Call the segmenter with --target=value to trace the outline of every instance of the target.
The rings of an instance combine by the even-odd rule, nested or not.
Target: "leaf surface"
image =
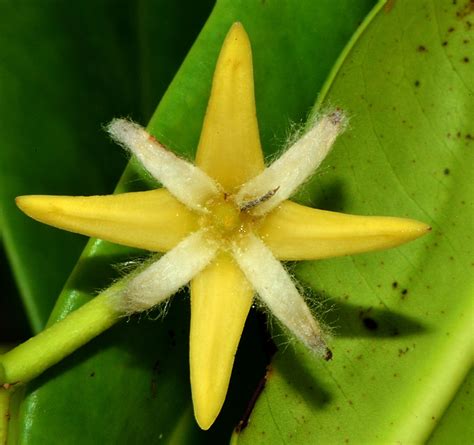
[[[472,363],[472,236],[472,207],[473,187],[471,178],[474,108],[474,73],[472,56],[474,11],[471,2],[411,1],[400,0],[380,5],[358,33],[323,90],[323,104],[339,105],[351,115],[351,128],[340,139],[317,177],[299,194],[300,200],[320,208],[361,214],[411,217],[429,223],[433,229],[430,234],[417,241],[390,251],[302,264],[296,268],[296,275],[310,287],[314,300],[329,310],[325,320],[335,328],[331,344],[335,358],[329,363],[318,361],[298,345],[291,345],[276,356],[263,391],[251,416],[249,426],[233,439],[237,444],[266,443],[422,443],[426,441],[457,391]]]

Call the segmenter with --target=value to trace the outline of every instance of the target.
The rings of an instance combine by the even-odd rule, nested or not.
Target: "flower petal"
[[[250,44],[247,34],[240,23],[236,23],[231,28],[224,42],[215,70],[211,93],[202,129],[198,150],[196,156],[196,164],[217,181],[226,191],[230,193],[264,169],[263,155],[261,150],[254,95],[252,57]]]
[[[191,313],[190,358],[191,382],[195,415],[198,423],[202,429],[208,429],[212,424],[219,413],[225,399],[233,366],[234,358],[246,319],[253,300],[253,290],[232,258],[227,253],[221,253],[206,269],[195,277],[191,283]]]
[[[172,248],[191,232],[197,229],[198,225],[196,215],[179,202],[164,189],[150,191],[101,196],[80,197],[36,195],[23,196],[16,198],[16,203],[21,210],[31,217],[41,222],[63,229],[89,236],[99,238],[120,244],[155,251],[166,251]]]
[[[311,176],[319,166],[329,152],[336,138],[344,129],[346,125],[346,119],[341,111],[336,110],[316,121],[310,130],[295,142],[287,151],[260,174],[243,185],[236,196],[236,201],[241,208],[246,208],[249,201],[257,203],[251,211],[255,215],[263,215],[273,209],[293,194],[299,186]],[[258,199],[268,195],[268,199]]]
[[[180,201],[188,207],[197,211],[204,211],[206,201],[220,194],[220,188],[216,182],[194,165],[178,157],[164,147],[142,127],[135,123],[124,119],[115,119],[108,125],[107,129],[112,138],[130,150],[139,160],[146,169]]]
[[[320,210],[310,208],[286,200],[275,210],[267,215],[262,224],[258,229],[258,233],[276,257],[282,260],[306,260],[327,258],[390,248],[420,237],[430,230],[430,226],[415,220],[391,217],[363,216],[352,215]]]
[[[193,233],[183,240],[175,247],[149,266],[142,266],[136,275],[132,274],[131,279],[124,288],[120,290],[116,308],[127,314],[144,311],[150,309],[164,301],[186,284],[212,261],[218,249],[218,244],[207,238],[206,231],[202,229]]]
[[[261,239],[251,233],[242,241],[242,245],[233,245],[233,255],[246,277],[273,315],[309,348],[328,360],[332,356],[322,337],[323,333],[319,324],[313,317],[303,298],[299,293],[290,276],[283,266],[273,255]]]

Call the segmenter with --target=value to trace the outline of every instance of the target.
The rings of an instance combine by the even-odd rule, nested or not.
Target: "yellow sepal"
[[[264,167],[263,155],[261,150],[254,94],[252,55],[249,39],[241,23],[235,23],[228,33],[219,56],[214,75],[211,94],[206,113],[196,157],[196,164],[218,182],[229,193],[233,192],[239,186],[262,171]]]
[[[285,201],[276,209],[267,215],[257,232],[279,260],[313,260],[385,249],[397,246],[421,236],[430,230],[429,226],[416,220],[392,217],[361,216],[345,214],[314,209],[300,205],[290,201]]]
[[[36,195],[21,196],[15,199],[18,207],[29,216],[36,220],[58,228],[132,247],[140,248],[152,251],[163,252],[170,250],[187,235],[198,228],[198,224],[196,215],[179,202],[164,188],[150,191],[129,193],[113,195],[82,197]]]
[[[190,367],[192,394],[195,416],[200,427],[205,430],[209,428],[217,417],[225,400],[237,348],[253,298],[253,290],[241,271],[227,253],[221,253],[206,269],[195,277],[191,283],[191,318],[190,341]]]

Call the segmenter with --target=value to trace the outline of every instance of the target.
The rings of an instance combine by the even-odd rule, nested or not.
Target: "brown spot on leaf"
[[[332,359],[333,355],[332,351],[328,348],[326,348],[326,351],[324,356],[324,360],[326,361],[330,361]]]
[[[456,17],[460,19],[463,19],[474,12],[474,0],[468,0],[456,13]]]
[[[409,351],[409,347],[404,348],[406,349],[398,349],[398,356],[400,357],[404,355]]]
[[[391,11],[393,8],[396,0],[388,0],[384,6],[384,12],[387,13],[391,12]]]

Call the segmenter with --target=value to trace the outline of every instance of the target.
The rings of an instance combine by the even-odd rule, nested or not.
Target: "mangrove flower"
[[[193,402],[196,419],[201,428],[208,429],[217,417],[226,396],[235,355],[247,315],[255,296],[297,338],[316,354],[328,360],[332,357],[321,328],[280,260],[313,260],[389,248],[417,238],[430,228],[418,221],[397,218],[355,216],[313,209],[287,200],[316,170],[330,150],[336,138],[345,129],[347,118],[339,109],[320,116],[308,125],[307,131],[270,165],[265,167],[260,143],[254,96],[253,72],[250,43],[242,25],[233,25],[226,38],[217,63],[211,93],[194,165],[176,156],[137,124],[123,119],[112,120],[107,129],[113,139],[128,149],[163,187],[155,190],[106,196],[78,197],[44,196],[24,196],[17,199],[18,206],[32,218],[63,229],[154,252],[166,252],[141,266],[133,273],[95,299],[100,299],[100,308],[93,313],[98,325],[82,336],[84,342],[123,316],[149,310],[163,302],[189,282],[191,293],[190,370]],[[14,376],[14,354],[2,359],[4,383]],[[63,356],[81,343],[68,333],[70,340]],[[47,367],[61,358],[58,354],[42,366]],[[37,370],[22,377],[31,378],[41,372]],[[59,336],[50,334],[50,341],[60,341]]]

